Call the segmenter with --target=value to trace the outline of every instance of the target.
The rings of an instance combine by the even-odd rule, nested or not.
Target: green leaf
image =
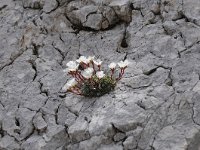
[[[108,76],[103,77],[105,78],[99,79],[95,76],[89,81],[88,80],[84,82],[82,87],[81,90],[83,95],[87,97],[99,97],[107,93],[108,93],[114,89],[116,85],[116,81],[112,79]]]

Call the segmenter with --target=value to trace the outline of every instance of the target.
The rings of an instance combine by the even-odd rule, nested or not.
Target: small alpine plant
[[[102,61],[99,59],[95,59],[95,56],[91,56],[87,57],[83,56],[79,56],[81,57],[75,61],[70,61],[66,64],[67,68],[63,71],[73,77],[73,78],[66,83],[62,89],[64,91],[71,92],[78,95],[82,95],[88,97],[98,97],[110,92],[114,89],[118,81],[123,77],[125,70],[129,64],[128,60],[122,61],[118,62],[120,63],[115,63],[113,62],[108,65],[109,71],[106,75],[102,69]],[[119,71],[117,71],[117,65],[120,67]]]

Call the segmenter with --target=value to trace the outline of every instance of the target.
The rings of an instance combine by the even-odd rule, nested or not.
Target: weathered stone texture
[[[0,149],[5,150],[121,150],[200,150],[200,145],[200,36],[200,0],[74,0],[0,0]],[[81,55],[95,55],[104,61],[103,68],[110,62],[128,59],[131,63],[124,77],[119,83],[114,91],[99,98],[86,98],[67,93],[63,93],[61,89],[69,78],[63,71],[66,62],[76,59]]]

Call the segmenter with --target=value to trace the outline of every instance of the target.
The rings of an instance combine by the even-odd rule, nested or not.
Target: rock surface
[[[200,4],[199,0],[88,0],[49,0],[0,0],[0,7],[0,130],[0,149],[9,150],[113,150],[200,150],[200,145],[200,36]],[[69,60],[77,59],[81,55],[94,55],[104,60],[104,64],[125,59],[131,60],[131,64],[127,71],[125,76],[119,83],[114,91],[99,98],[86,98],[70,94],[63,94],[61,90],[63,86],[69,78],[62,71]]]

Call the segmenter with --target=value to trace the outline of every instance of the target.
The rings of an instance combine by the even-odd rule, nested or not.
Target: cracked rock
[[[120,145],[104,145],[106,146],[102,146],[96,150],[123,150],[123,147]]]
[[[57,8],[58,4],[56,0],[45,0],[44,6],[43,7],[43,11],[47,13],[49,13],[55,9]]]
[[[69,19],[71,23],[79,28],[83,28],[87,29],[87,28],[95,30],[103,30],[115,25],[115,24],[121,20],[123,22],[130,22],[131,20],[131,11],[130,6],[128,1],[123,2],[119,1],[115,1],[108,6],[102,6],[88,5],[81,7],[82,4],[77,2],[77,5],[75,2],[71,2],[68,6],[66,14]]]
[[[62,105],[61,108],[60,106],[57,114],[58,116],[58,124],[65,125],[68,127],[72,125],[75,121],[76,119],[76,115],[75,114],[70,112],[67,107],[66,107]]]
[[[47,131],[47,133],[43,135],[44,141],[45,139],[46,144],[45,144],[43,149],[48,150],[54,150],[59,147],[63,146],[68,143],[69,143],[69,139],[64,126],[56,125],[54,126],[48,126]]]
[[[0,149],[5,150],[113,150],[190,150],[200,150],[200,101],[200,52],[200,33],[199,0],[77,0],[0,0],[0,7],[0,137]],[[62,87],[71,78],[63,70],[69,61],[78,59],[81,55],[88,56],[95,56],[103,61],[102,68],[109,73],[108,64],[112,62],[118,62],[126,59],[131,62],[126,70],[124,76],[118,83],[114,90],[109,93],[97,98],[89,98],[62,91]],[[117,68],[116,75],[117,77],[119,68]]]
[[[136,148],[137,145],[137,141],[136,140],[133,136],[129,136],[123,143],[124,147],[125,150],[127,150]]]
[[[187,1],[184,1],[183,8],[184,15],[187,16],[187,17],[189,20],[190,21],[199,26],[200,26],[200,16],[199,18],[200,12],[200,8],[198,7],[200,4],[200,2],[197,0],[193,1],[193,3],[189,3],[191,2],[189,0],[185,0]]]
[[[26,141],[22,143],[22,148],[26,150],[39,149],[43,149],[43,148],[46,144],[45,140],[40,136],[34,135],[32,136],[26,140]]]
[[[32,110],[38,111],[45,103],[47,99],[47,97],[43,95],[38,95],[36,96],[32,98],[32,97],[25,101],[24,103],[24,107]]]
[[[35,130],[34,129],[33,125],[32,120],[36,113],[35,111],[30,111],[29,109],[25,108],[20,108],[17,113],[17,116],[16,116],[19,121],[20,131],[20,138],[24,139],[25,138],[31,134],[33,134],[31,133]]]
[[[123,133],[117,133],[114,137],[114,141],[115,141],[117,142],[122,140],[127,136]]]
[[[38,9],[42,9],[44,5],[45,1],[43,0],[23,0],[22,3],[23,1],[23,6],[26,8]]]
[[[57,109],[59,105],[59,102],[57,100],[51,99],[47,101],[46,104],[40,109],[46,114],[55,114]]]
[[[119,18],[121,20],[125,22],[130,23],[132,18],[132,11],[130,5],[131,7],[130,1],[128,0],[122,0],[124,1],[118,0],[116,0],[112,2],[108,5],[112,7]]]
[[[156,149],[158,149],[162,147],[162,149],[167,150],[174,148],[175,149],[180,150],[185,148],[186,146],[187,148],[187,142],[185,138],[181,135],[178,132],[174,131],[173,127],[167,126],[169,127],[164,128],[158,135],[155,141],[154,142],[153,147]],[[169,141],[165,143],[162,142],[162,140],[164,140]],[[172,139],[173,139],[173,142],[169,142]],[[160,142],[162,143],[159,143]],[[166,144],[168,145],[165,145]]]
[[[87,139],[91,137],[90,136],[88,129],[88,125],[87,121],[83,120],[77,119],[75,123],[71,126],[69,127],[68,132],[70,137],[73,142],[79,142]]]
[[[67,12],[67,15],[70,20],[75,26],[89,28],[96,30],[100,30],[105,29],[112,25],[116,22],[117,18],[115,12],[109,7],[105,6],[97,7],[99,6],[89,5],[87,6],[81,7],[80,9],[70,10],[73,8],[68,8],[69,12]],[[70,4],[69,5],[70,7]]]
[[[1,137],[0,144],[0,148],[3,149],[16,150],[20,150],[20,146],[19,143],[16,142],[14,138],[8,135],[5,135],[2,139]]]
[[[83,25],[84,26],[89,27],[93,29],[97,30],[101,29],[103,17],[101,14],[92,14],[90,15],[89,15],[86,21]],[[105,28],[109,27],[108,26],[108,22],[107,25],[104,25]]]
[[[96,149],[99,147],[100,147],[101,144],[106,144],[106,145],[111,143],[112,141],[112,140],[108,138],[103,135],[99,136],[94,136],[87,140],[80,142],[80,144],[78,144],[80,149],[85,149],[89,150]],[[70,149],[74,149],[77,144],[76,144],[72,146],[69,146],[69,149],[72,148]]]
[[[19,136],[20,128],[17,124],[16,126],[16,122],[14,118],[15,117],[8,116],[10,115],[6,115],[3,117],[5,117],[2,121],[2,128],[4,132],[5,130],[8,134],[13,136],[19,139]]]
[[[33,121],[33,123],[36,129],[42,132],[43,131],[47,128],[47,124],[42,116],[42,115],[43,114],[39,113],[35,115]]]

